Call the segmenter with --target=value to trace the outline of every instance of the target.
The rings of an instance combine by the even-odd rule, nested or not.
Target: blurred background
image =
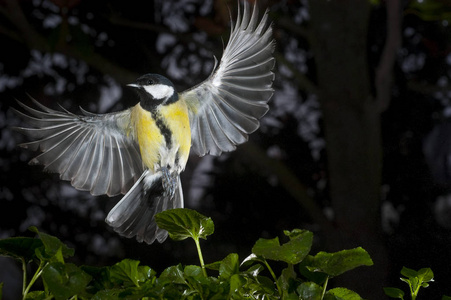
[[[375,261],[374,267],[361,268],[330,283],[354,289],[367,299],[384,299],[382,286],[408,287],[398,279],[402,265],[414,269],[429,267],[435,272],[435,282],[421,293],[424,299],[438,299],[444,294],[450,295],[451,261],[451,91],[450,86],[451,66],[451,2],[447,0],[383,1],[259,0],[261,15],[269,7],[276,43],[275,91],[268,114],[261,120],[261,128],[234,152],[217,157],[192,155],[182,176],[186,206],[212,218],[215,224],[215,233],[202,243],[206,263],[220,260],[232,251],[238,253],[241,260],[248,256],[256,239],[279,237],[284,241],[283,230],[299,228],[313,230],[315,237],[312,253],[363,246]],[[126,1],[114,0],[0,0],[0,237],[33,236],[27,227],[35,226],[41,231],[54,235],[75,249],[74,263],[102,266],[110,265],[126,257],[139,260],[160,272],[172,264],[198,264],[197,252],[191,241],[157,243],[150,246],[120,237],[105,224],[104,217],[120,198],[94,197],[87,192],[77,191],[55,174],[44,173],[41,166],[29,166],[27,161],[38,155],[15,146],[26,139],[9,128],[22,124],[9,107],[18,108],[15,98],[30,105],[29,95],[45,105],[57,109],[59,104],[77,114],[80,107],[95,113],[118,111],[138,103],[137,95],[125,86],[144,73],[159,73],[169,78],[181,92],[206,79],[214,66],[213,56],[220,58],[230,31],[230,16],[235,19],[238,2],[233,0]],[[18,299],[21,290],[20,265],[0,257],[0,281],[5,281],[4,299]]]

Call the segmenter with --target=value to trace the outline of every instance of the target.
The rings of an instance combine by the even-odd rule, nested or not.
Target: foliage
[[[252,253],[240,263],[237,253],[228,254],[223,260],[205,265],[200,248],[200,238],[205,239],[215,231],[213,221],[195,211],[187,209],[175,209],[159,213],[156,219],[159,226],[167,230],[171,239],[178,240],[193,238],[199,253],[200,266],[192,265],[183,266],[180,264],[168,267],[159,276],[151,267],[142,265],[137,260],[125,259],[111,266],[103,267],[79,266],[65,261],[74,255],[74,250],[68,247],[57,238],[38,231],[34,226],[29,229],[37,234],[37,238],[16,237],[0,240],[0,254],[14,258],[22,262],[24,275],[23,290],[23,299],[185,299],[282,299],[345,300],[363,299],[355,292],[343,287],[328,289],[328,280],[360,266],[371,266],[373,262],[367,252],[360,247],[333,253],[320,252],[315,255],[310,254],[314,236],[311,231],[296,229],[289,231],[284,231],[286,242],[281,243],[278,237],[271,239],[259,239],[252,249]],[[428,286],[434,276],[431,269],[427,268],[416,271],[404,267],[400,273],[405,277],[400,279],[409,285],[412,299],[416,299],[420,288]],[[404,292],[396,288],[384,288],[385,293],[390,297],[404,299]],[[274,261],[282,262],[285,266],[278,275],[271,265]],[[36,271],[29,280],[27,274],[28,264],[33,264]],[[31,289],[38,279],[42,280],[44,290]],[[217,276],[208,275],[206,269],[214,272]],[[0,297],[3,285],[0,283]],[[451,299],[445,295],[442,299]]]
[[[433,280],[434,274],[430,268],[423,268],[417,271],[404,267],[403,266],[401,273],[404,277],[399,278],[403,281],[408,284],[411,298],[413,300],[417,298],[419,291],[421,287],[426,288],[429,286],[429,282],[435,281]],[[403,299],[405,294],[401,289],[391,287],[383,288],[386,295],[392,298],[396,298]],[[447,300],[451,299],[451,297],[447,296],[443,296],[441,300]]]
[[[159,299],[332,299],[361,299],[358,294],[345,288],[327,289],[328,280],[343,273],[359,266],[371,266],[373,262],[365,250],[359,248],[332,253],[320,252],[315,255],[309,254],[313,240],[313,235],[310,231],[297,229],[285,232],[287,241],[281,244],[278,238],[270,239],[259,239],[255,244],[250,255],[240,264],[238,254],[232,253],[220,261],[205,265],[201,254],[199,239],[204,239],[214,231],[214,225],[211,219],[189,209],[176,209],[160,213],[156,218],[158,225],[167,230],[171,239],[178,240],[193,238],[198,249],[201,266],[190,265],[184,266],[180,264],[168,267],[158,277],[156,271],[150,267],[141,265],[137,260],[125,259],[111,266],[104,267],[78,266],[65,261],[75,253],[57,238],[41,232],[34,227],[29,229],[37,233],[37,238],[16,237],[0,240],[0,254],[15,258],[22,263],[24,272],[23,299]],[[271,260],[286,263],[285,268],[277,276],[270,264]],[[37,268],[30,280],[26,273],[27,265],[32,263]],[[38,278],[43,281],[44,290],[31,290]],[[206,268],[217,274],[217,276],[207,275]]]

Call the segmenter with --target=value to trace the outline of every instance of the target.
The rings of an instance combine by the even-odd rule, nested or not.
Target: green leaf
[[[394,298],[405,299],[403,298],[405,294],[402,290],[401,290],[397,288],[388,287],[384,287],[384,293],[388,296],[392,298]]]
[[[96,293],[92,298],[92,300],[116,300],[121,299],[119,296],[119,295],[122,291],[122,289],[107,289],[105,290],[101,290]]]
[[[240,273],[239,272],[239,259],[238,254],[234,253],[231,253],[225,258],[221,261],[219,268],[219,278],[222,280],[228,280],[232,275]]]
[[[94,294],[98,291],[103,290],[110,289],[114,287],[115,287],[115,282],[113,282],[110,278],[110,267],[104,267],[84,266],[79,267],[85,272],[91,276],[92,278],[90,285],[90,292]]]
[[[410,289],[412,295],[417,296],[418,292],[421,287],[425,288],[429,286],[429,282],[433,281],[434,274],[430,268],[423,268],[418,271],[413,270],[405,267],[403,267],[401,271],[401,274],[408,278],[401,278],[400,277],[401,281],[405,282],[409,285]]]
[[[43,269],[42,276],[45,285],[54,296],[56,300],[62,299],[67,299],[73,296],[81,294],[84,292],[87,285],[91,279],[89,275],[73,264],[68,263],[64,264],[60,262],[51,262]]]
[[[408,267],[403,267],[401,271],[401,274],[406,277],[410,279],[411,278],[413,278],[418,276],[418,272],[412,269],[406,268]]]
[[[261,264],[255,264],[251,266],[245,271],[242,273],[244,274],[255,277],[259,275],[262,270],[263,272],[264,268]]]
[[[326,292],[324,299],[325,300],[361,300],[362,298],[355,292],[351,290],[344,288],[335,288]]]
[[[186,279],[185,281],[184,273],[181,267],[181,265],[176,265],[178,266],[172,266],[165,269],[162,273],[158,279],[159,283],[165,285],[163,284],[169,283],[186,284]]]
[[[303,282],[297,289],[297,293],[299,294],[299,298],[301,299],[316,300],[320,300],[322,297],[322,287],[317,284],[313,282]]]
[[[441,300],[451,300],[451,297],[449,296],[443,295],[445,296],[442,296]]]
[[[215,261],[217,262],[210,263],[205,265],[206,268],[212,270],[219,271],[220,266],[222,262],[223,261]]]
[[[144,275],[138,271],[139,261],[129,259],[125,259],[113,265],[110,269],[110,277],[112,281],[123,283],[124,286],[129,286],[133,285],[139,288],[139,282],[142,282],[146,280],[145,275]]]
[[[184,277],[191,277],[197,280],[199,280],[202,278],[204,278],[203,273],[201,267],[194,265],[189,265],[184,267]]]
[[[290,289],[293,285],[296,278],[296,273],[295,273],[292,265],[290,265],[290,266],[282,270],[281,274],[278,279],[278,285],[282,288],[283,292],[284,295],[288,294],[288,293],[293,291]]]
[[[235,274],[231,276],[229,282],[230,286],[229,295],[228,299],[239,299],[240,292],[243,288],[247,282],[247,280],[244,276],[237,274]]]
[[[418,271],[418,276],[422,282],[428,282],[433,281],[434,276],[433,271],[429,268],[423,268]]]
[[[252,249],[253,253],[264,258],[278,261],[282,261],[293,264],[296,264],[302,261],[310,251],[313,239],[313,235],[310,231],[304,230],[295,230],[291,232],[286,231],[285,234],[291,239],[287,243],[280,245],[279,240],[277,237],[273,239],[260,239],[257,241]]]
[[[154,217],[159,227],[168,231],[170,237],[174,240],[183,240],[190,237],[196,240],[200,238],[206,239],[206,237],[214,232],[214,224],[212,220],[193,210],[181,208],[164,211],[158,214]]]
[[[26,297],[26,300],[45,300],[46,298],[45,291],[31,291],[33,292],[29,292]]]
[[[32,260],[36,258],[35,251],[38,248],[43,246],[43,242],[39,239],[26,237],[13,237],[0,240],[0,255],[12,257],[21,260],[23,259],[27,263]]]
[[[276,291],[275,286],[273,281],[267,277],[263,276],[251,276],[239,274],[236,274],[231,277],[230,282],[230,295],[229,299],[281,299],[278,295],[276,297]]]
[[[374,265],[368,253],[362,248],[358,247],[353,249],[348,250],[344,250],[334,253],[320,252],[313,257],[313,265],[307,266],[310,271],[319,271],[327,274],[330,276],[334,277],[360,266],[369,266]]]
[[[317,284],[320,285],[324,284],[327,279],[328,279],[328,275],[327,274],[314,269],[315,268],[309,267],[314,265],[314,258],[312,255],[308,255],[299,265],[299,270],[301,274],[302,275],[310,281],[312,281]],[[310,269],[314,270],[312,271],[308,270]]]
[[[70,248],[59,240],[59,239],[55,237],[39,231],[36,227],[32,226],[29,230],[38,234],[45,248],[45,253],[47,258],[51,259],[55,258],[58,262],[63,262],[63,258],[70,257],[74,255],[74,249]]]

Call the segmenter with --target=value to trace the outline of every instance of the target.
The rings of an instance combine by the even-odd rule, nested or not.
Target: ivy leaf
[[[223,280],[229,280],[232,275],[240,273],[239,272],[239,259],[238,254],[234,253],[231,253],[225,258],[221,261],[219,268],[219,278]]]
[[[326,292],[324,299],[325,300],[361,300],[362,298],[355,292],[345,288],[335,288]]]
[[[410,288],[412,293],[417,294],[420,288],[421,287],[425,288],[429,286],[429,282],[433,281],[434,274],[430,268],[423,268],[418,271],[413,270],[405,267],[403,267],[401,271],[401,274],[408,278],[400,278],[400,279],[408,284]]]
[[[290,291],[290,287],[293,286],[296,279],[296,273],[295,273],[292,265],[282,270],[282,272],[280,276],[277,280],[278,284],[282,289],[284,291]]]
[[[124,286],[129,286],[133,285],[139,288],[139,282],[145,280],[138,271],[139,261],[129,259],[125,259],[113,265],[110,269],[110,276],[111,280],[124,284]]]
[[[423,268],[418,271],[418,276],[423,283],[428,282],[435,281],[433,280],[434,276],[433,271],[429,268]]]
[[[360,266],[369,266],[373,265],[373,262],[368,254],[363,248],[359,247],[352,249],[348,250],[344,250],[334,253],[320,252],[313,257],[312,265],[306,267],[311,271],[317,271],[325,273],[330,276],[333,277],[340,275],[348,271]]]
[[[97,291],[109,289],[113,288],[115,285],[110,278],[110,267],[105,267],[85,266],[80,266],[81,269],[92,277],[91,286],[93,290],[90,292],[94,293]]]
[[[43,269],[42,276],[44,282],[49,291],[52,293],[56,300],[68,299],[76,295],[84,293],[87,285],[92,277],[73,264],[69,263],[51,262]]]
[[[240,292],[246,284],[247,280],[245,277],[239,274],[235,274],[230,277],[229,283],[230,285],[229,295],[228,299],[239,299],[240,297]]]
[[[101,290],[96,293],[92,298],[92,300],[116,300],[121,299],[119,296],[119,295],[122,291],[122,289],[104,289],[106,290]]]
[[[33,292],[29,292],[26,297],[26,300],[45,300],[47,299],[44,291],[31,291]]]
[[[405,293],[401,290],[397,288],[388,287],[384,287],[384,293],[388,296],[392,298],[395,298],[404,299],[404,297]]]
[[[405,267],[403,267],[401,271],[401,274],[406,277],[410,279],[410,278],[414,278],[418,276],[418,272],[412,269]]]
[[[184,277],[190,277],[195,279],[198,281],[205,278],[203,275],[201,267],[194,265],[189,265],[184,267]]]
[[[285,231],[285,234],[291,239],[287,243],[280,245],[279,240],[277,237],[273,239],[259,239],[251,250],[255,255],[265,257],[263,258],[279,261],[283,261],[292,264],[296,264],[302,261],[310,251],[313,239],[313,235],[310,231],[304,230],[295,230],[291,232]]]
[[[161,212],[156,215],[155,219],[159,227],[168,231],[170,237],[174,240],[183,240],[190,237],[197,241],[200,238],[206,239],[206,237],[214,232],[214,224],[212,220],[193,210],[183,208],[179,208]]]
[[[36,227],[32,226],[28,229],[31,231],[37,233],[43,244],[45,250],[45,254],[41,251],[42,256],[41,259],[46,259],[51,260],[53,259],[60,262],[64,262],[63,258],[70,257],[74,255],[74,249],[70,248],[62,242],[56,237],[50,235],[39,231]]]
[[[325,273],[319,271],[314,268],[310,267],[315,265],[314,261],[314,256],[310,255],[309,255],[299,264],[299,268],[300,274],[307,278],[308,280],[313,282],[319,285],[323,285],[328,278],[329,276]]]
[[[36,254],[35,253],[36,249],[43,246],[42,240],[36,238],[22,237],[13,237],[0,240],[0,255],[7,256],[11,257],[16,259],[23,260],[27,263],[36,258]]]
[[[163,285],[167,283],[186,284],[186,282],[183,271],[181,265],[176,265],[178,266],[172,266],[165,269],[162,273],[158,279],[159,283]]]
[[[297,293],[299,294],[299,298],[302,299],[316,300],[320,300],[322,296],[322,287],[317,284],[313,282],[303,282],[297,289]]]

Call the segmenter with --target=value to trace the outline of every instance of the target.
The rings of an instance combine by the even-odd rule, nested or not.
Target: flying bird
[[[158,74],[145,74],[129,85],[137,92],[140,101],[136,105],[123,111],[104,114],[95,114],[81,109],[82,115],[76,115],[64,109],[58,110],[50,109],[33,99],[36,109],[19,102],[25,112],[15,111],[33,128],[21,127],[15,128],[33,140],[19,146],[43,153],[31,160],[30,164],[44,165],[44,170],[59,173],[62,180],[68,180],[76,189],[89,191],[94,195],[125,195],[108,214],[105,221],[120,235],[150,244],[156,240],[162,244],[169,234],[157,226],[154,216],[159,212],[184,206],[180,174],[184,169],[191,151],[200,156],[208,154],[216,155],[233,150],[248,139],[248,135],[259,128],[259,120],[269,109],[267,103],[273,94],[274,68],[275,61],[273,54],[275,45],[267,10],[260,21],[257,5],[252,8],[245,0],[242,12],[239,6],[236,24],[231,26],[231,35],[219,64],[215,65],[213,72],[205,81],[179,94],[170,80]]]

